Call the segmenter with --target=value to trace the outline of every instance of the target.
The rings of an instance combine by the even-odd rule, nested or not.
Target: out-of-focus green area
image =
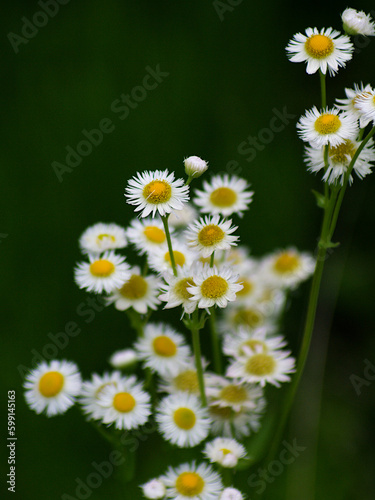
[[[42,9],[37,2],[16,0],[1,15],[2,118],[1,122],[0,243],[2,298],[1,399],[5,416],[6,390],[17,390],[17,498],[24,500],[56,500],[67,494],[75,498],[76,477],[84,481],[94,471],[92,463],[107,460],[110,450],[75,408],[63,416],[48,419],[29,410],[23,400],[21,366],[31,368],[33,359],[67,323],[74,320],[82,331],[57,356],[77,362],[85,378],[109,369],[107,359],[112,352],[127,345],[132,334],[125,316],[111,307],[96,313],[92,321],[76,312],[88,296],[73,283],[73,265],[81,259],[76,240],[86,227],[100,220],[126,225],[134,214],[122,195],[128,178],[140,170],[169,169],[183,176],[183,157],[198,155],[209,161],[210,173],[235,173],[249,180],[256,194],[250,211],[240,225],[241,239],[257,256],[288,245],[315,252],[321,217],[310,190],[320,188],[319,179],[308,174],[302,160],[303,144],[297,139],[295,125],[301,113],[320,102],[318,75],[307,76],[304,65],[289,63],[284,48],[293,34],[310,26],[340,28],[340,13],[347,3],[275,1],[170,2],[97,0],[68,1],[36,31],[22,27]],[[373,498],[375,456],[374,452],[375,384],[371,380],[358,396],[349,378],[354,374],[363,377],[365,358],[375,364],[374,317],[374,176],[361,182],[356,179],[345,200],[335,238],[343,244],[329,256],[313,348],[287,439],[307,448],[266,487],[265,500],[369,500]],[[344,95],[344,88],[361,81],[375,85],[375,41],[359,39],[354,60],[333,79],[328,79],[328,103]],[[166,462],[178,460],[153,432],[140,446],[137,472],[140,483],[164,471]],[[86,132],[101,126],[108,131],[96,147],[59,180],[51,163],[66,163],[67,145],[75,150]],[[286,318],[285,334],[296,353],[309,286],[304,285],[294,296]],[[114,475],[92,490],[91,499],[141,498],[138,490],[119,491]],[[247,485],[248,472],[239,474],[238,485],[252,500],[257,498],[256,489]],[[152,72],[157,73],[152,90],[136,90]],[[272,118],[281,114],[280,131],[268,133]],[[135,95],[130,108],[120,103],[122,93]],[[2,487],[7,469],[4,439],[2,447]],[[326,368],[323,375],[327,331],[332,323]],[[371,2],[355,2],[350,6],[371,11]],[[248,136],[258,137],[259,150],[250,149]],[[41,26],[46,16],[37,16],[36,20]]]

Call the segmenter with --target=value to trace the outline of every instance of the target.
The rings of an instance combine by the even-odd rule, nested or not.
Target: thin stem
[[[215,253],[214,251],[211,255],[210,262],[210,267],[212,268],[214,267]]]
[[[321,72],[323,71],[319,70],[320,78],[321,96],[322,109],[326,108],[326,75]]]
[[[200,392],[201,399],[203,407],[207,407],[207,401],[205,392],[205,388],[203,371],[201,351],[199,334],[200,328],[200,324],[198,316],[198,308],[192,314],[193,319],[191,325],[192,338],[195,361]]]
[[[213,356],[214,368],[215,372],[221,374],[223,373],[222,359],[218,335],[216,327],[216,311],[214,306],[210,310],[210,325],[211,339]]]
[[[167,240],[168,248],[171,261],[171,264],[174,276],[178,276],[175,260],[173,251],[171,238],[169,230],[168,221],[169,214],[165,216],[161,216],[161,220],[162,220]]]

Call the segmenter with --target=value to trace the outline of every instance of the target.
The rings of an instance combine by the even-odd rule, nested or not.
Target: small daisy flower
[[[138,359],[137,353],[132,349],[124,349],[115,352],[110,356],[109,363],[115,368],[122,369],[126,368],[131,367],[137,363]]]
[[[227,369],[226,377],[238,379],[244,382],[253,383],[260,383],[262,388],[268,383],[280,388],[280,382],[289,382],[290,378],[289,374],[295,372],[295,359],[290,356],[290,352],[280,350],[264,352],[262,347],[255,347],[255,350],[246,348],[248,346],[242,346],[245,353],[243,356],[238,356]]]
[[[351,58],[354,47],[348,36],[342,35],[337,31],[331,28],[318,30],[317,28],[307,28],[304,35],[301,33],[297,33],[286,48],[290,62],[307,62],[306,72],[311,75],[319,70],[326,75],[327,69],[332,77],[338,71],[339,67],[344,67]]]
[[[238,412],[234,411],[230,406],[220,406],[215,401],[210,404],[208,409],[210,417],[212,421],[211,429],[211,433],[218,436],[223,437],[235,438],[240,440],[245,437],[250,436],[252,432],[257,432],[260,427],[260,421],[265,405],[265,400],[261,397],[258,401],[259,404],[255,410],[242,410]]]
[[[375,90],[368,91],[370,92],[365,91],[360,94],[356,97],[355,106],[363,116],[365,120],[371,121],[375,122]]]
[[[261,327],[267,327],[267,329],[271,331],[274,326],[275,320],[275,314],[273,314],[273,310],[269,310],[260,306],[259,304],[241,305],[237,308],[236,304],[233,306],[229,306],[224,312],[223,318],[218,324],[219,330],[224,334],[240,327],[244,327],[252,330]]]
[[[230,487],[224,489],[219,498],[219,500],[244,500],[245,497],[243,495],[238,489]]]
[[[159,386],[159,391],[168,393],[173,394],[180,392],[192,393],[198,396],[200,395],[199,383],[196,369],[194,360],[189,360],[189,364],[184,365],[180,367],[178,371],[175,375],[171,376],[164,377]],[[204,370],[208,363],[202,358],[202,364]],[[205,379],[207,374],[205,371],[204,375]]]
[[[167,487],[167,491],[166,498],[177,500],[217,500],[223,487],[219,474],[214,471],[212,467],[204,463],[198,465],[194,463],[185,463],[175,468],[169,467],[167,472],[161,479]]]
[[[166,488],[164,484],[160,479],[156,478],[149,481],[145,484],[141,486],[144,497],[148,499],[163,499],[165,496],[166,492]]]
[[[329,146],[328,153],[328,168],[325,170],[325,156],[324,148],[305,147],[306,156],[305,161],[309,167],[308,170],[315,173],[321,170],[325,171],[323,178],[324,181],[334,185],[337,182],[343,184],[348,168],[360,144],[361,143],[354,140],[348,140],[335,147]],[[363,148],[354,165],[353,170],[360,179],[371,173],[371,162],[375,161],[375,153],[373,147],[374,143],[371,138]],[[348,182],[352,183],[353,179],[351,174]]]
[[[362,11],[358,11],[351,8],[346,8],[342,14],[343,28],[345,32],[349,35],[354,35],[375,36],[375,25],[370,15]]]
[[[198,212],[191,203],[186,203],[183,210],[178,212],[174,212],[169,215],[168,221],[169,227],[178,230],[184,229],[198,217]]]
[[[246,457],[246,451],[244,447],[239,443],[235,440],[230,438],[223,438],[217,437],[213,441],[206,443],[203,453],[210,461],[212,463],[217,463],[223,467],[228,468],[232,468],[236,467],[239,460]]]
[[[152,252],[156,249],[167,249],[167,241],[162,221],[158,219],[154,219],[150,217],[141,220],[137,219],[133,219],[129,227],[127,228],[126,233],[129,240],[136,248],[141,256],[142,255],[148,252]]]
[[[113,223],[98,223],[86,229],[79,239],[79,244],[83,253],[90,253],[94,254],[101,253],[108,250],[120,248],[124,248],[127,244],[126,233],[123,227]]]
[[[198,307],[206,309],[215,305],[221,308],[225,308],[228,303],[236,299],[236,293],[243,288],[237,283],[238,275],[234,275],[232,271],[229,267],[223,267],[219,270],[214,266],[212,268],[207,264],[196,267],[193,276],[195,285],[186,289],[193,295],[191,300],[198,301]]]
[[[128,204],[136,205],[135,212],[141,211],[141,218],[146,217],[151,213],[153,218],[157,211],[162,217],[168,214],[175,210],[182,210],[185,202],[189,200],[189,186],[186,186],[183,179],[174,180],[174,173],[169,173],[167,169],[163,171],[157,170],[153,172],[148,171],[140,173],[128,181],[128,186],[125,190],[125,195]]]
[[[168,396],[162,400],[157,410],[155,418],[160,432],[166,440],[180,447],[191,447],[195,446],[205,439],[209,433],[211,422],[208,416],[207,410],[202,407],[197,396],[190,393],[176,393]]]
[[[98,396],[99,404],[103,409],[103,415],[101,419],[104,424],[110,425],[114,424],[116,429],[132,429],[137,428],[146,422],[151,413],[150,395],[144,391],[142,385],[136,381],[136,377],[132,376],[122,378],[116,387],[110,384],[105,387]]]
[[[232,220],[220,221],[220,216],[216,215],[211,217],[209,216],[200,219],[189,226],[185,234],[188,246],[199,252],[204,258],[211,256],[211,254],[217,250],[227,250],[232,246],[237,244],[238,236],[230,236],[238,227],[231,226]]]
[[[203,190],[196,190],[196,197],[193,202],[200,207],[202,213],[209,213],[213,215],[220,214],[226,217],[235,213],[241,217],[252,201],[253,191],[246,191],[249,186],[246,180],[233,176],[224,175],[223,177],[219,176],[213,176],[210,183],[204,181],[203,186]]]
[[[141,274],[140,268],[136,266],[131,269],[131,277],[118,289],[113,291],[111,295],[107,299],[108,304],[114,303],[116,310],[125,311],[131,307],[140,314],[146,314],[148,309],[156,310],[160,302],[158,297],[160,289],[162,283],[161,279],[153,275],[143,276]]]
[[[27,403],[38,414],[45,412],[48,417],[54,416],[58,414],[63,414],[69,408],[74,405],[76,398],[79,394],[81,389],[81,377],[77,367],[73,362],[52,360],[50,363],[43,362],[26,376],[24,386],[26,390],[25,397]]]
[[[180,268],[189,268],[197,257],[195,252],[188,248],[186,244],[178,239],[172,239],[172,246],[175,263],[180,273]],[[150,268],[157,272],[172,271],[172,267],[170,255],[168,248],[154,250],[153,252],[148,254],[148,263]]]
[[[326,109],[321,112],[315,106],[310,110],[306,111],[306,115],[302,116],[297,124],[298,133],[301,139],[306,142],[310,142],[313,147],[322,147],[328,144],[334,147],[342,143],[347,139],[351,140],[356,138],[358,133],[358,126],[357,121],[352,117],[342,113],[340,114],[338,110],[334,108],[330,109]]]
[[[78,263],[75,269],[75,280],[78,286],[85,289],[99,293],[105,292],[109,293],[122,286],[124,282],[130,278],[130,267],[125,261],[124,257],[117,255],[112,251],[104,253],[102,256],[88,255],[90,261]]]
[[[368,83],[365,87],[362,83],[358,84],[354,84],[354,89],[345,88],[346,98],[344,99],[336,99],[337,104],[335,106],[344,112],[355,120],[359,120],[360,129],[366,127],[371,120],[364,117],[362,112],[357,108],[358,99],[362,96],[370,95],[372,91],[372,88]]]
[[[254,352],[260,348],[262,352],[266,352],[280,349],[286,346],[285,339],[281,336],[276,336],[268,335],[269,330],[265,327],[252,330],[243,326],[241,326],[232,333],[227,334],[224,336],[223,349],[225,355],[236,358],[245,354],[244,347]]]
[[[190,177],[197,178],[201,176],[208,168],[208,166],[207,162],[201,159],[200,157],[196,156],[190,156],[184,160],[185,171],[188,176]]]
[[[300,252],[294,248],[289,248],[285,250],[279,250],[268,256],[265,256],[261,264],[264,274],[264,278],[271,284],[275,286],[287,288],[294,288],[313,274],[315,267],[315,259],[308,253]]]
[[[182,305],[184,313],[191,314],[196,309],[197,305],[196,301],[190,300],[194,297],[188,290],[189,287],[195,285],[192,275],[192,271],[188,266],[179,270],[179,276],[177,277],[166,271],[163,275],[166,284],[161,286],[163,292],[159,297],[160,301],[166,302],[164,309],[174,308]]]
[[[117,387],[121,380],[121,373],[118,371],[110,373],[105,373],[101,376],[95,373],[92,376],[90,381],[84,381],[82,385],[79,401],[82,407],[83,412],[87,415],[89,419],[93,419],[97,420],[102,419],[104,412],[103,407],[99,405],[99,397],[104,389],[109,386]]]
[[[184,337],[169,326],[161,323],[160,324],[148,323],[145,328],[144,336],[135,343],[134,347],[138,354],[139,358],[144,361],[144,365],[160,375],[166,377],[177,374],[182,365],[189,365],[189,358],[191,355],[190,347],[186,345]]]

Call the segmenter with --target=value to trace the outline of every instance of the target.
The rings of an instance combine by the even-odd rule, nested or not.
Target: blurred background
[[[5,421],[7,390],[16,390],[17,416],[17,497],[23,500],[73,498],[141,498],[138,489],[119,490],[114,476],[85,496],[76,497],[77,477],[84,482],[93,469],[92,463],[107,460],[110,450],[75,408],[63,416],[48,419],[29,410],[23,398],[23,374],[50,341],[48,335],[63,331],[67,322],[75,321],[82,330],[58,356],[77,362],[85,378],[109,369],[108,357],[132,338],[126,317],[111,307],[97,313],[89,324],[76,310],[88,296],[73,283],[73,266],[81,258],[76,241],[86,227],[98,221],[127,225],[133,214],[123,195],[127,180],[139,170],[170,169],[183,176],[183,158],[196,154],[209,162],[211,173],[235,173],[251,181],[255,200],[240,227],[241,240],[258,256],[289,245],[315,252],[321,216],[310,190],[320,188],[319,179],[307,173],[302,159],[303,145],[296,135],[296,122],[304,110],[320,103],[318,75],[307,76],[304,64],[290,64],[284,50],[293,34],[310,26],[341,28],[340,14],[348,2],[236,1],[127,2],[90,0],[62,2],[46,17],[35,14],[43,10],[37,2],[16,0],[5,7],[1,17],[2,116],[1,127],[0,242],[2,298],[1,401]],[[263,498],[277,500],[369,500],[373,498],[375,456],[374,451],[375,385],[367,379],[358,396],[350,378],[353,374],[363,378],[366,359],[375,364],[374,308],[374,175],[361,182],[356,179],[345,200],[335,238],[343,243],[328,257],[312,351],[286,438],[307,449],[268,486]],[[375,85],[375,39],[357,39],[355,58],[328,83],[328,103],[344,96],[344,88],[361,81]],[[308,284],[296,291],[287,314],[284,332],[296,354],[306,305]],[[142,446],[137,470],[138,484],[165,470],[155,451],[164,452],[159,440],[152,434]],[[87,131],[98,128],[104,122],[111,131],[74,167],[65,168],[68,145],[75,150]],[[146,93],[135,89],[149,72],[157,72],[158,84]],[[263,132],[277,112],[288,117],[278,133]],[[248,470],[238,475],[238,486],[251,498],[258,498],[254,488],[247,486]],[[248,136],[266,138],[255,155],[249,152]],[[133,91],[138,100],[127,112],[119,100]],[[351,7],[370,12],[373,6],[369,1],[351,2]],[[2,488],[7,470],[5,444],[1,449]]]

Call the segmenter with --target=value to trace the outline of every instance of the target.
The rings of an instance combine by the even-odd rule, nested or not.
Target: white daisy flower
[[[230,487],[224,489],[219,498],[219,500],[244,500],[245,497],[243,495],[238,489]]]
[[[174,469],[170,466],[167,472],[161,479],[167,487],[167,491],[166,498],[177,500],[217,500],[223,487],[219,474],[214,471],[212,467],[204,463],[198,465],[194,463],[185,463]]]
[[[197,254],[192,250],[188,248],[186,244],[178,239],[172,238],[172,244],[174,259],[179,273],[181,268],[189,268],[197,257]],[[163,249],[158,249],[148,253],[148,263],[151,269],[158,272],[172,271],[172,267],[170,255],[168,248]]]
[[[336,108],[326,109],[321,112],[314,106],[311,110],[307,110],[305,115],[301,117],[297,125],[298,133],[301,139],[306,142],[310,142],[313,147],[322,147],[328,144],[332,146],[337,146],[347,140],[352,140],[356,138],[358,134],[358,125],[356,120],[346,114],[340,113]]]
[[[286,48],[290,62],[307,62],[306,72],[311,75],[319,70],[325,75],[328,70],[331,77],[338,71],[339,67],[344,67],[351,58],[354,47],[348,36],[342,35],[337,31],[331,28],[318,30],[317,28],[307,28],[304,35],[301,33],[297,33]]]
[[[363,116],[365,120],[371,121],[375,122],[375,89],[370,91],[365,91],[357,95],[355,102],[355,106]]]
[[[263,388],[268,382],[280,388],[280,382],[290,382],[290,377],[288,374],[295,372],[295,359],[290,356],[290,351],[284,351],[280,350],[264,352],[261,346],[251,349],[244,345],[242,348],[245,354],[236,358],[229,366],[226,373],[226,377],[238,379],[244,382],[253,383],[259,383]]]
[[[188,365],[190,360],[191,352],[190,348],[186,343],[184,337],[169,326],[161,323],[158,324],[150,323],[145,326],[144,336],[135,343],[134,347],[138,354],[139,358],[144,361],[144,365],[160,375],[166,377],[177,374],[181,366]]]
[[[125,257],[116,254],[112,251],[104,253],[102,256],[88,255],[90,261],[78,263],[75,269],[75,281],[80,288],[84,288],[91,292],[101,293],[104,291],[109,293],[122,286],[130,277],[130,267],[125,261]]]
[[[48,363],[44,362],[40,364],[27,375],[23,386],[26,390],[25,395],[26,402],[35,412],[39,414],[43,412],[49,417],[64,413],[69,408],[74,405],[76,398],[79,394],[81,389],[81,377],[77,367],[74,363],[63,360],[61,361],[54,360]]]
[[[220,221],[220,215],[202,217],[189,226],[185,234],[188,246],[199,252],[204,258],[211,256],[211,254],[217,250],[226,250],[233,246],[237,245],[238,236],[230,236],[238,227],[232,227],[232,220],[224,220]]]
[[[200,391],[198,378],[194,359],[190,359],[188,364],[181,366],[176,374],[164,377],[159,384],[159,391],[174,394],[180,392],[192,393],[200,397]],[[203,371],[208,364],[207,361],[202,358]],[[204,372],[205,379],[208,372]]]
[[[184,160],[185,171],[188,176],[191,177],[197,178],[201,176],[208,168],[208,166],[207,162],[201,159],[200,157],[196,156],[190,156]]]
[[[160,302],[158,297],[162,283],[161,279],[153,275],[143,276],[141,274],[140,268],[136,266],[131,269],[131,275],[127,281],[123,284],[121,288],[114,290],[110,296],[106,299],[108,304],[114,303],[116,310],[125,311],[131,307],[140,314],[146,314],[148,309],[156,310]]]
[[[136,352],[132,349],[122,349],[124,350],[119,350],[113,353],[109,359],[109,363],[115,368],[122,369],[130,367],[134,365],[138,361],[138,357]]]
[[[206,264],[194,267],[193,277],[195,285],[187,288],[187,289],[193,296],[191,300],[198,301],[198,307],[206,309],[215,305],[221,308],[225,308],[228,303],[236,299],[236,293],[243,288],[237,283],[238,275],[234,275],[231,268],[223,266],[219,271],[215,266],[211,268],[208,264]]]
[[[354,89],[345,88],[346,98],[344,99],[335,99],[338,104],[334,105],[339,109],[343,111],[354,120],[359,120],[360,129],[366,127],[371,120],[370,118],[365,118],[362,112],[358,109],[357,104],[358,100],[360,96],[370,95],[373,89],[369,84],[364,86],[362,82],[359,84],[354,84]]]
[[[159,299],[164,302],[166,302],[164,309],[174,308],[182,305],[183,311],[188,314],[190,314],[196,309],[197,305],[196,301],[191,300],[193,296],[188,290],[189,287],[195,285],[192,275],[191,269],[187,266],[179,270],[179,276],[177,277],[167,271],[163,275],[166,284],[161,286],[163,293],[159,295]]]
[[[320,148],[306,147],[305,151],[306,155],[305,160],[309,167],[308,170],[315,173],[321,170],[325,171],[323,178],[324,181],[334,185],[337,182],[343,184],[348,168],[360,144],[361,143],[354,140],[348,140],[335,147],[330,146],[328,152],[328,168],[325,170],[325,155],[324,148]],[[373,147],[374,143],[371,138],[363,148],[354,165],[353,170],[360,179],[371,173],[372,166],[371,162],[375,161],[375,153]],[[351,174],[348,182],[352,183],[353,179]]]
[[[98,223],[86,229],[79,239],[79,244],[83,253],[101,253],[108,250],[120,248],[124,248],[127,244],[126,234],[125,229],[118,225],[113,223]]]
[[[219,176],[213,176],[210,183],[204,181],[203,186],[203,190],[196,190],[196,196],[193,202],[200,207],[201,212],[205,213],[209,213],[213,215],[220,214],[226,217],[235,213],[241,217],[252,201],[253,191],[246,191],[249,186],[246,180],[233,176],[224,175],[223,177]]]
[[[221,332],[225,334],[240,327],[244,327],[252,330],[261,327],[266,327],[268,331],[272,331],[274,328],[275,320],[277,315],[272,308],[266,308],[262,307],[258,304],[251,304],[249,305],[245,304],[238,307],[234,304],[225,309],[222,320],[218,322],[218,327]]]
[[[267,328],[263,327],[252,330],[243,326],[239,326],[235,331],[225,335],[223,345],[223,352],[228,356],[236,358],[245,354],[244,347],[246,347],[254,352],[260,348],[264,353],[271,351],[280,349],[286,346],[286,340],[281,336],[277,336],[267,335],[270,333]]]
[[[160,479],[156,478],[149,481],[145,484],[141,486],[143,493],[144,497],[148,499],[163,499],[165,496],[166,492],[166,488],[164,484]]]
[[[166,440],[180,447],[191,447],[195,446],[205,439],[209,433],[211,422],[206,409],[202,407],[198,397],[190,393],[182,392],[175,394],[169,395],[162,400],[157,410],[155,417],[160,432]]]
[[[192,204],[188,202],[184,205],[184,209],[180,211],[171,213],[168,219],[169,227],[175,228],[177,230],[185,229],[192,222],[197,219],[198,215],[197,211]]]
[[[162,221],[158,219],[154,219],[150,217],[141,220],[137,219],[133,219],[130,225],[126,230],[126,234],[129,240],[136,248],[141,256],[142,255],[148,252],[152,252],[156,249],[167,249],[167,241]]]
[[[349,35],[354,35],[375,36],[375,25],[371,18],[370,14],[367,14],[363,11],[358,11],[351,8],[346,8],[342,14],[343,28],[345,32]]]
[[[128,204],[136,205],[135,212],[141,211],[141,217],[147,217],[150,213],[154,217],[157,211],[162,217],[168,214],[175,210],[182,210],[185,202],[189,200],[189,186],[186,186],[183,179],[174,180],[174,173],[169,173],[167,169],[163,171],[157,170],[153,172],[148,171],[140,173],[128,181],[128,186],[125,190],[125,195]]]
[[[102,419],[104,412],[103,407],[99,403],[99,397],[103,390],[108,386],[112,386],[116,389],[121,380],[121,374],[118,370],[111,373],[105,373],[101,376],[95,373],[93,373],[90,381],[84,381],[82,385],[79,401],[82,407],[83,412],[88,416],[88,418],[97,420]]]
[[[239,460],[246,457],[246,451],[243,445],[242,445],[235,440],[231,438],[222,438],[218,437],[211,441],[206,444],[203,453],[210,461],[212,463],[217,463],[223,467],[228,468],[232,468],[237,466]]]
[[[221,406],[214,401],[209,406],[209,415],[212,421],[211,430],[211,434],[223,437],[235,438],[240,440],[251,435],[253,432],[257,432],[260,427],[260,421],[265,405],[265,400],[261,397],[258,401],[259,405],[255,410],[243,410],[236,412],[229,406]]]
[[[279,287],[290,288],[294,288],[313,274],[315,267],[315,260],[309,253],[301,252],[294,248],[290,248],[283,250],[279,250],[271,254],[264,257],[261,263],[262,270],[264,274],[264,279],[270,284]]]
[[[143,390],[142,384],[138,383],[135,376],[123,377],[116,386],[109,384],[102,390],[98,396],[98,403],[103,409],[103,415],[101,419],[104,424],[110,425],[114,424],[116,429],[133,429],[145,424],[151,414],[150,395]]]

